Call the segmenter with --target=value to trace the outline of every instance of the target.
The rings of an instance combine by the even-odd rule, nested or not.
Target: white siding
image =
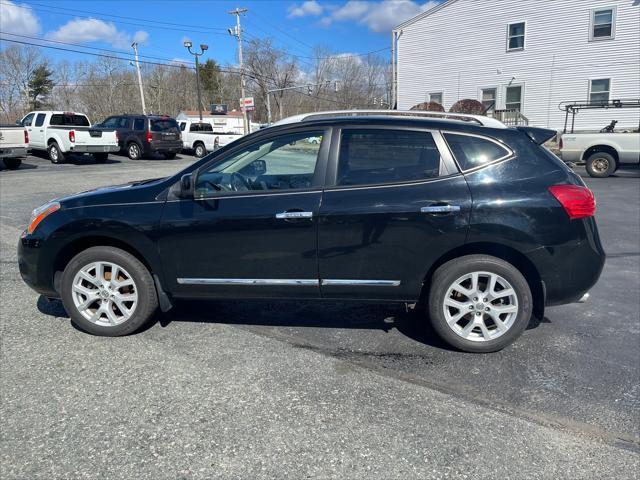
[[[505,88],[514,76],[513,85],[523,84],[523,114],[528,117],[532,126],[546,126],[560,130],[564,124],[564,114],[558,107],[559,102],[571,100],[588,101],[589,79],[611,78],[611,98],[640,98],[640,0],[453,0],[434,12],[405,25],[398,40],[398,109],[406,109],[426,100],[430,92],[444,91],[444,105],[447,110],[459,99],[470,98],[481,100],[481,88],[498,87],[497,108],[504,108]],[[640,109],[581,111],[576,118],[576,130],[600,128],[613,119],[619,120],[618,127],[639,127]],[[590,41],[591,9],[603,7],[616,7],[615,36],[613,40]],[[526,21],[525,47],[523,51],[507,52],[507,24]]]

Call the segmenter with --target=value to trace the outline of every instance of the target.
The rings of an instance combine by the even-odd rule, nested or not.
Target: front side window
[[[429,93],[429,101],[432,102],[439,103],[437,104],[443,105],[443,94],[444,93],[440,92]]]
[[[595,79],[590,81],[589,100],[590,103],[600,104],[601,103],[606,103],[609,101],[610,93],[610,79]]]
[[[221,161],[216,163],[200,172],[197,176],[195,187],[195,197],[199,198],[231,192],[254,191],[281,191],[307,189],[312,187],[319,152],[321,147],[323,135],[323,131],[315,131],[285,135],[263,141],[249,146]],[[319,142],[314,141],[319,138]]]
[[[129,128],[130,120],[128,117],[121,117],[118,122],[118,123],[117,127],[121,129],[127,129]]]
[[[506,88],[505,105],[506,110],[515,110],[522,111],[522,86],[510,86]]]
[[[180,129],[181,131],[185,131],[186,126],[186,122],[181,122],[180,125]]]
[[[520,50],[524,49],[525,43],[525,23],[523,22],[508,24],[508,29],[507,50]]]
[[[497,91],[496,88],[488,88],[486,89],[482,89],[482,96],[481,101],[484,107],[487,112],[491,112],[495,110],[496,98]]]
[[[38,126],[36,127],[43,126],[46,115],[45,113],[39,113],[36,118],[35,122],[35,126]]]
[[[102,126],[108,128],[116,128],[117,126],[118,121],[118,117],[108,117],[102,124]]]
[[[21,123],[22,123],[23,126],[31,126],[32,124],[33,118],[35,114],[33,113],[31,113],[24,117],[24,118]]]
[[[479,167],[500,160],[509,156],[511,152],[504,147],[493,141],[485,138],[468,135],[449,133],[445,133],[444,136],[455,158],[463,171]]]
[[[592,11],[591,26],[591,40],[604,39],[609,39],[613,38],[615,11],[611,8]]]
[[[440,170],[440,153],[431,133],[427,132],[375,129],[359,130],[346,130],[342,133],[337,178],[337,184],[345,186],[354,185],[365,185],[417,181],[437,177]]]

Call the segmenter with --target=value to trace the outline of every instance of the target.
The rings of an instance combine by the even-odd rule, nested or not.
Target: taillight
[[[119,141],[120,139],[119,134],[117,130],[115,130],[115,132],[116,140]]]
[[[548,188],[551,194],[555,197],[565,210],[571,220],[594,216],[595,215],[596,207],[595,197],[591,191],[586,186],[570,185],[555,185]]]
[[[73,143],[75,142],[75,133],[72,129],[72,131],[69,131],[68,137],[69,135],[69,141]]]
[[[29,143],[29,139],[28,132],[27,130],[24,130],[24,143],[27,144]]]
[[[563,148],[563,139],[564,138],[560,137],[559,144],[559,149],[562,150]]]
[[[150,144],[153,139],[153,135],[151,131],[147,131],[146,134],[146,141]]]

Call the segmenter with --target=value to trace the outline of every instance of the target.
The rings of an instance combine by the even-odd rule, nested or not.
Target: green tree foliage
[[[34,70],[28,83],[29,95],[29,102],[32,110],[36,110],[43,107],[49,94],[50,94],[55,84],[51,77],[52,77],[53,73],[48,67],[46,63],[44,63],[37,66]]]
[[[200,82],[202,89],[204,103],[218,103],[222,101],[221,94],[222,78],[219,65],[213,59],[208,59],[205,63],[199,67]]]

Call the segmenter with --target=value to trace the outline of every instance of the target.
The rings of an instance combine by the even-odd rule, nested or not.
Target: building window
[[[506,88],[506,95],[505,108],[508,110],[515,110],[522,111],[522,86],[518,85],[516,86],[510,86]]]
[[[482,89],[481,102],[487,112],[491,112],[495,111],[497,92],[496,88],[488,88],[486,89]]]
[[[432,102],[439,103],[437,104],[443,105],[443,92],[435,92],[429,94],[429,101]]]
[[[525,23],[523,22],[508,24],[508,41],[507,50],[523,50],[525,45]]]
[[[614,31],[615,9],[611,8],[606,9],[592,10],[591,25],[591,40],[610,39],[614,37]]]
[[[609,101],[610,93],[610,79],[594,79],[590,81],[589,98],[589,102],[597,104],[602,103],[606,103]]]

